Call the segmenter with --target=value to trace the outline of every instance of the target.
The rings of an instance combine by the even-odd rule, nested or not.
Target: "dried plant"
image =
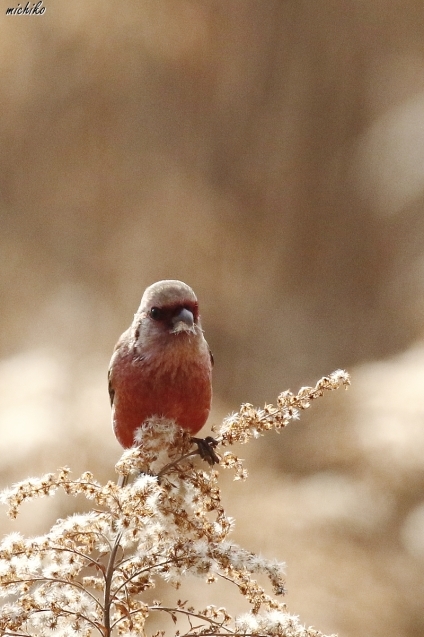
[[[268,560],[245,550],[228,539],[233,523],[222,508],[217,468],[204,469],[194,466],[191,438],[171,421],[152,419],[144,424],[140,433],[144,446],[126,451],[116,467],[120,477],[118,483],[100,484],[89,471],[74,480],[68,468],[36,479],[28,479],[3,492],[0,499],[9,506],[9,515],[15,519],[23,502],[53,494],[60,488],[68,495],[83,495],[94,504],[93,511],[58,520],[47,534],[27,540],[18,533],[9,534],[0,545],[0,589],[4,602],[0,610],[0,634],[13,636],[43,635],[54,636],[125,635],[129,637],[145,635],[147,618],[160,613],[170,616],[176,625],[174,634],[185,637],[203,635],[277,635],[289,637],[309,637],[321,635],[317,630],[302,627],[297,618],[288,613],[285,604],[268,595],[252,576],[261,573],[266,575],[277,597],[284,593],[283,564]],[[278,397],[277,406],[267,405],[263,410],[244,404],[239,413],[226,418],[216,433],[222,466],[235,470],[235,479],[245,479],[246,475],[239,458],[221,448],[236,443],[245,443],[271,429],[279,430],[326,391],[349,385],[348,374],[340,370],[319,381],[315,388],[302,388],[297,395],[285,391]],[[209,605],[197,610],[187,602],[178,601],[171,607],[150,599],[149,593],[160,580],[178,589],[183,578],[190,573],[210,583],[222,578],[235,585],[250,606],[250,612],[233,618],[225,608]],[[136,474],[132,482],[128,479],[132,473]]]

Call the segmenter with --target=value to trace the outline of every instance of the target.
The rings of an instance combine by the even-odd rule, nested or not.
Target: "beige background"
[[[110,3],[93,0],[45,0],[44,16],[5,16],[7,2],[0,5],[0,321],[0,417],[1,485],[68,464],[77,472],[90,468],[102,479],[112,477],[119,449],[112,436],[106,383],[108,361],[116,338],[128,326],[145,286],[161,278],[181,278],[194,287],[199,297],[206,334],[215,355],[213,423],[243,402],[274,401],[279,391],[313,383],[339,366],[352,372],[353,389],[324,397],[301,421],[238,452],[245,458],[251,477],[244,485],[222,482],[229,512],[237,519],[236,539],[248,547],[287,562],[287,604],[306,624],[347,637],[418,637],[424,634],[424,348],[422,344],[424,304],[424,7],[422,1],[151,0]],[[58,499],[26,507],[21,522],[2,526],[37,533],[54,519],[83,505]]]

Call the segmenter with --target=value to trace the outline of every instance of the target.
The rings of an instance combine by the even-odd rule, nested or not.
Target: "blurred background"
[[[213,424],[244,402],[273,402],[280,391],[310,384],[339,367],[352,374],[352,389],[325,396],[286,430],[234,451],[244,458],[251,477],[244,485],[223,479],[224,502],[237,524],[234,539],[251,549],[287,562],[288,608],[306,624],[343,637],[420,637],[424,633],[424,6],[420,0],[376,0],[372,2],[275,0],[128,0],[123,4],[76,0],[45,0],[44,16],[5,16],[9,0],[1,0],[0,81],[0,293],[0,414],[1,486],[67,464],[77,473],[90,468],[100,480],[112,478],[120,450],[111,432],[106,373],[114,342],[130,322],[146,286],[162,278],[180,278],[193,287],[199,298],[205,331],[215,357]],[[1,531],[19,529],[33,535],[82,504],[58,498],[28,505],[13,525],[2,514]]]

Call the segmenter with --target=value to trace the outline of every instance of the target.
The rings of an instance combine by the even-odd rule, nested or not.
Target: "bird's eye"
[[[162,319],[163,317],[163,313],[160,308],[156,307],[152,307],[149,314],[151,318],[157,321]]]

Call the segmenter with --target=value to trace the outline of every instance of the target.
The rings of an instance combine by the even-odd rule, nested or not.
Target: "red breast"
[[[179,357],[172,357],[169,362],[166,351],[165,357],[157,355],[153,360],[139,360],[136,352],[127,349],[124,342],[116,351],[113,362],[114,395],[113,414],[113,426],[116,437],[122,446],[126,448],[133,446],[135,430],[150,416],[163,416],[174,420],[179,425],[194,434],[202,428],[208,417],[212,398],[211,379],[212,366],[207,346],[193,357],[191,350],[179,352]],[[180,338],[185,336],[181,334],[174,337]]]

